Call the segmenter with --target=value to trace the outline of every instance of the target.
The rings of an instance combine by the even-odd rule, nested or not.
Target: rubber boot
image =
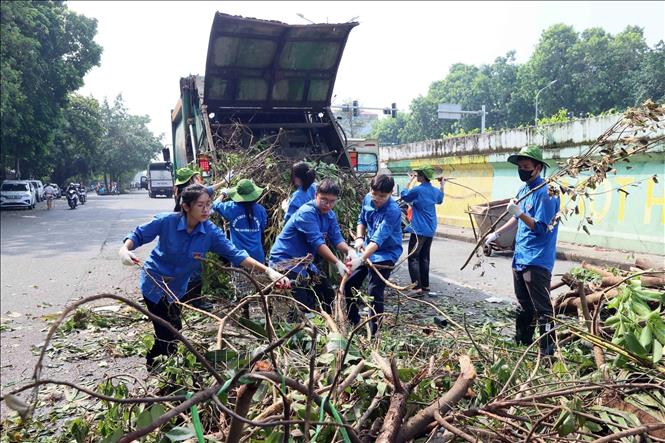
[[[538,322],[539,328],[539,332],[541,336],[539,343],[541,356],[550,356],[554,354],[555,345],[555,341],[554,322],[549,321],[547,317],[539,317]]]
[[[518,308],[516,318],[516,331],[515,340],[517,344],[528,346],[534,342],[533,337],[535,330],[535,328],[532,322],[533,320],[533,316],[532,312],[528,311]]]

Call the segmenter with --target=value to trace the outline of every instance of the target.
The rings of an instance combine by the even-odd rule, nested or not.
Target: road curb
[[[623,253],[627,256],[635,256],[638,254],[632,252],[615,250],[611,250],[611,252],[600,257],[597,255],[602,253],[594,250],[586,252],[577,250],[578,246],[574,248],[567,247],[565,243],[558,242],[557,245],[557,259],[561,260],[576,261],[580,262],[583,261],[598,266],[604,266],[620,268],[627,270],[633,263],[627,258],[621,260],[609,255],[612,254]],[[475,245],[476,241],[473,236],[455,232],[443,232],[437,231],[434,237],[444,239],[451,239],[468,242]]]

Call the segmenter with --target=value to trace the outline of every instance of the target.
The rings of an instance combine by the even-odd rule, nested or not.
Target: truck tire
[[[149,197],[151,198],[155,198],[155,194],[153,192],[149,192]]]

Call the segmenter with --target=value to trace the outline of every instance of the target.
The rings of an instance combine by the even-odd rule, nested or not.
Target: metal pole
[[[535,117],[534,122],[535,126],[537,126],[538,112],[538,100],[540,93],[557,82],[557,79],[556,79],[552,81],[547,85],[539,90],[536,95],[535,100]]]
[[[482,105],[481,110],[481,134],[485,132],[485,123],[486,109],[485,105]]]

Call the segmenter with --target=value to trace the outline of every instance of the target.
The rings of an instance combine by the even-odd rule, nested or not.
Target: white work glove
[[[119,249],[118,254],[123,264],[129,266],[130,266],[141,263],[140,262],[139,260],[134,253],[130,251],[124,246]]]
[[[348,258],[345,264],[349,272],[353,272],[359,267],[364,264],[364,260],[361,256],[357,256],[352,258],[350,257]]]
[[[509,214],[517,218],[518,217],[523,213],[515,199],[511,199],[511,200],[506,209]]]
[[[490,246],[490,244],[496,241],[500,236],[501,235],[496,232],[492,232],[486,237],[485,244],[486,246]]]
[[[346,265],[341,260],[337,260],[335,264],[337,271],[341,277],[343,277],[348,274],[349,274],[349,271]]]
[[[221,188],[219,191],[221,195],[226,196],[229,194],[230,190],[230,188]]]
[[[354,248],[356,251],[360,251],[364,246],[364,238],[360,237],[359,237],[354,240]]]
[[[271,268],[267,268],[265,272],[271,280],[271,281],[275,282],[275,287],[282,289],[288,289],[291,287],[289,279],[286,276]]]
[[[281,203],[281,209],[286,213],[287,209],[288,211],[289,204],[288,199],[284,199]]]

